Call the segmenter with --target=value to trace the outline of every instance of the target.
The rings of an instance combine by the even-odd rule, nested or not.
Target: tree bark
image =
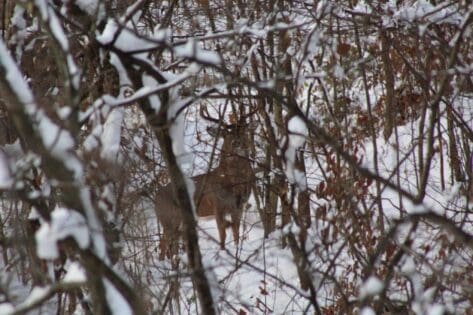
[[[203,314],[210,315],[216,314],[215,306],[211,292],[210,284],[206,276],[198,241],[197,224],[195,218],[190,194],[189,194],[185,178],[179,166],[175,155],[172,148],[172,140],[169,133],[170,124],[167,118],[167,113],[170,106],[169,97],[169,91],[167,90],[159,94],[161,105],[158,113],[149,102],[149,98],[144,98],[139,101],[139,105],[156,136],[169,172],[171,180],[171,185],[175,199],[181,212],[181,216],[183,219],[183,230],[190,270],[192,280],[196,289],[201,309]],[[161,74],[149,65],[122,53],[117,52],[122,60],[122,64],[126,65],[128,74],[136,89],[143,87],[143,83],[141,79],[142,72],[145,72],[161,84],[168,82]],[[141,70],[134,70],[137,64]]]

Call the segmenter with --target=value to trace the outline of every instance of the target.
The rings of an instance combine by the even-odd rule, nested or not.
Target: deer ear
[[[209,135],[215,138],[218,136],[219,136],[219,132],[218,128],[211,126],[209,126],[206,128]]]
[[[253,120],[254,121],[252,121],[249,123],[247,129],[248,127],[248,130],[252,132],[256,130],[259,124],[258,122]]]

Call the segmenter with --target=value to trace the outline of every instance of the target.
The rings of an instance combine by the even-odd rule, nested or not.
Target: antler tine
[[[215,118],[210,116],[210,115],[206,106],[200,106],[200,113],[201,117],[205,119],[206,120],[219,124],[221,123],[220,119]]]
[[[204,117],[204,119],[219,125],[226,126],[224,127],[228,127],[231,125],[229,125],[226,123],[225,123],[223,115],[219,115],[223,118],[217,118],[213,117],[210,115],[206,106],[201,106],[200,109],[200,114],[203,119]]]
[[[255,106],[255,108],[248,113],[243,115],[241,115],[239,120],[240,122],[244,122],[247,118],[252,116],[253,115],[257,112],[259,111],[259,106]]]

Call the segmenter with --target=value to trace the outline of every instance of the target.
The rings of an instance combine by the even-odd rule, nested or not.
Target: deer
[[[234,241],[237,246],[239,242],[239,232],[242,213],[246,207],[251,191],[252,184],[251,179],[253,173],[249,156],[249,132],[254,128],[245,122],[247,115],[242,115],[238,121],[228,124],[210,116],[207,111],[201,110],[201,115],[204,119],[218,124],[218,128],[208,126],[207,131],[212,137],[223,138],[219,162],[215,169],[203,174],[192,177],[195,188],[195,192],[193,198],[197,217],[215,217],[219,235],[220,248],[225,250],[226,234],[226,228],[231,227]],[[174,198],[171,184],[159,188],[155,198],[155,208],[157,218],[162,227],[162,236],[160,244],[160,260],[164,259],[164,256],[171,257],[177,253],[183,219]],[[230,220],[226,219],[229,215]]]

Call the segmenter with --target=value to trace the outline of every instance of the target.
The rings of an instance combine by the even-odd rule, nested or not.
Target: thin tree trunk
[[[165,161],[168,168],[172,190],[179,207],[183,221],[183,230],[189,266],[192,280],[197,292],[198,298],[201,308],[203,314],[208,315],[216,314],[213,298],[211,291],[211,287],[206,275],[198,242],[197,224],[195,218],[191,198],[187,188],[186,180],[179,166],[175,155],[172,148],[172,140],[169,133],[169,123],[167,117],[167,112],[169,108],[169,94],[167,90],[159,95],[161,104],[158,114],[150,104],[148,99],[141,99],[139,104],[158,140]],[[142,70],[153,76],[156,81],[162,84],[167,82],[165,78],[158,72],[153,69],[146,64],[140,63],[137,59],[132,59],[127,55],[119,53],[122,63],[127,66],[128,74],[136,89],[142,88],[143,84],[141,80],[141,72],[134,69],[138,62]]]

